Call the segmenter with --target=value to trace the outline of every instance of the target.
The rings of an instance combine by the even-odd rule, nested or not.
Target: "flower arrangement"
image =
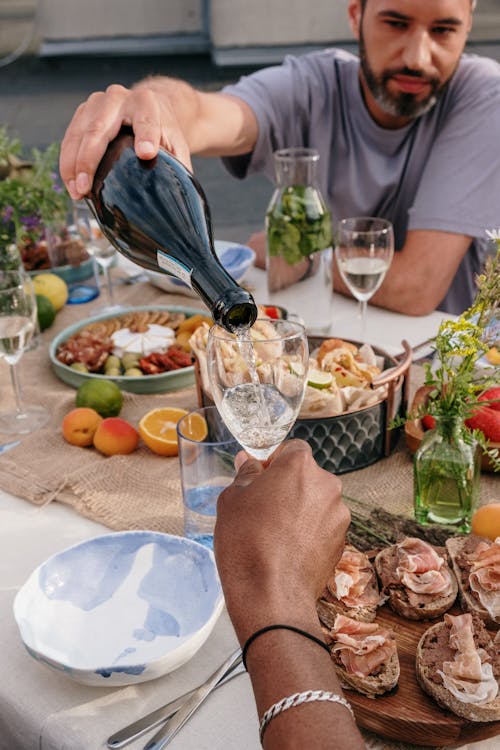
[[[500,307],[500,230],[487,231],[488,236],[496,245],[496,253],[487,259],[483,273],[476,278],[477,292],[473,305],[454,320],[443,320],[433,344],[436,355],[433,364],[425,363],[425,385],[430,389],[426,403],[399,423],[403,423],[408,419],[417,419],[428,414],[436,419],[454,421],[463,426],[462,438],[471,445],[476,441],[489,456],[495,470],[500,470],[499,450],[491,448],[483,432],[477,429],[465,429],[464,424],[472,417],[479,407],[487,405],[489,401],[479,398],[489,387],[499,385],[498,371],[493,367],[478,367],[478,360],[497,345]]]
[[[53,143],[43,151],[35,148],[31,150],[28,161],[21,160],[22,146],[19,139],[10,137],[5,127],[0,127],[0,262],[6,263],[13,257],[12,248],[18,246],[26,270],[51,267],[46,245],[43,244],[45,228],[52,225],[64,226],[71,206],[70,196],[61,184],[57,170],[59,147],[58,143]]]

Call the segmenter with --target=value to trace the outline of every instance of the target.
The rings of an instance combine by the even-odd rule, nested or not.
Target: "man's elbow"
[[[408,315],[417,317],[420,316],[425,316],[430,314],[435,311],[439,303],[432,300],[413,299],[415,300],[405,300],[404,305],[400,311]]]

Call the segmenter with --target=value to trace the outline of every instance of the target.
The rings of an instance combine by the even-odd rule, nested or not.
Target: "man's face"
[[[446,87],[457,66],[465,45],[471,22],[471,0],[367,0],[362,11],[360,0],[353,0],[350,4],[351,21],[356,11],[361,65],[361,82],[367,106],[374,119],[384,127],[398,127],[429,110]]]

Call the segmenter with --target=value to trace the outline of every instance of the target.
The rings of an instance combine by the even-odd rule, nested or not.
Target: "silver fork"
[[[112,735],[107,739],[107,746],[113,750],[117,750],[129,744],[174,716],[179,709],[201,688],[207,683],[205,683],[184,694],[135,721]],[[215,686],[214,689],[219,687],[238,675],[245,671],[240,659],[227,668]],[[227,659],[217,672],[229,661]],[[230,658],[234,658],[234,653]]]

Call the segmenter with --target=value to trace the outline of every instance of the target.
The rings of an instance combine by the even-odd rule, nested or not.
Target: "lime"
[[[44,295],[36,294],[37,311],[37,315],[40,331],[43,331],[52,325],[56,316],[56,310],[49,298]]]
[[[120,413],[123,403],[123,396],[121,391],[114,381],[102,380],[87,380],[78,389],[76,397],[76,407],[88,407],[93,409],[104,418],[111,417],[116,417]]]
[[[51,301],[56,311],[60,310],[66,302],[68,297],[68,289],[64,280],[55,274],[51,273],[42,273],[35,276],[32,280],[35,294],[44,295]]]
[[[331,385],[333,381],[333,377],[330,373],[323,371],[315,369],[309,369],[307,376],[307,384],[312,387],[319,389],[323,389],[327,388]]]

